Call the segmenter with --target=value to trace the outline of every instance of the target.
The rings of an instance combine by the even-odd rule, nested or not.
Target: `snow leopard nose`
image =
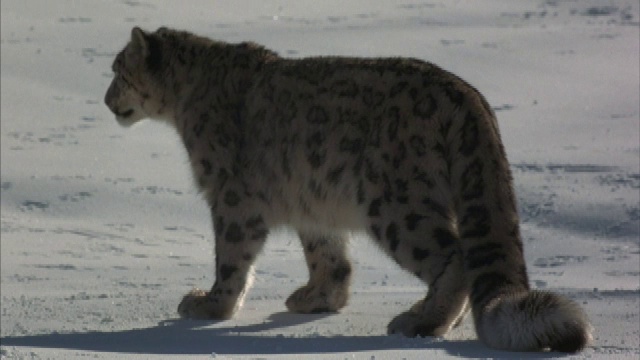
[[[106,105],[113,113],[117,114],[117,107],[116,105],[119,93],[118,88],[115,83],[115,78],[114,81],[110,84],[109,88],[108,88],[104,98],[104,102]]]

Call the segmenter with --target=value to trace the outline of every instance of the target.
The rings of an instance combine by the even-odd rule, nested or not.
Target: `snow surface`
[[[298,315],[285,312],[284,299],[307,279],[301,248],[292,233],[284,229],[273,234],[256,268],[256,280],[243,309],[232,320],[217,322],[178,321],[176,309],[181,296],[195,286],[208,287],[213,283],[212,231],[206,207],[193,187],[184,151],[172,129],[149,121],[128,130],[121,129],[101,101],[111,78],[110,62],[128,39],[132,25],[151,30],[166,25],[229,41],[254,40],[292,58],[313,55],[410,56],[431,61],[463,77],[482,91],[496,110],[514,174],[528,264],[533,286],[566,294],[585,307],[596,329],[594,346],[569,358],[638,358],[640,351],[640,151],[639,3],[634,0],[507,0],[205,1],[1,0],[1,358],[152,358],[281,359],[316,358],[349,359],[556,358],[566,354],[515,354],[490,350],[477,341],[469,319],[443,339],[412,339],[385,335],[386,323],[424,295],[425,287],[378,252],[366,239],[354,238],[351,248],[355,271],[350,305],[337,315]]]

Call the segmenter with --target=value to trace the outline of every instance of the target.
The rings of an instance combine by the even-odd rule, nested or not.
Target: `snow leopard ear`
[[[131,32],[131,38],[130,43],[127,49],[127,58],[133,63],[139,63],[148,57],[149,51],[148,40],[148,36],[143,30],[138,27],[134,27]]]
[[[143,64],[145,60],[149,55],[149,35],[143,30],[136,26],[131,31],[131,40],[125,51],[125,56],[126,62],[132,65],[135,64]]]
[[[162,46],[162,41],[158,35],[157,37],[157,32],[149,34],[137,27],[133,27],[131,34],[131,40],[127,56],[128,56],[132,63],[144,65],[147,70],[153,73],[161,71],[162,66],[163,55]]]

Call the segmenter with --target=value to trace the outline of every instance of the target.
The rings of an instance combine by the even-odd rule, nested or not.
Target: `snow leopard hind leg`
[[[441,336],[460,324],[468,311],[468,291],[464,277],[461,252],[451,221],[445,218],[436,219],[439,215],[425,211],[419,216],[424,220],[413,222],[415,212],[400,216],[395,219],[381,220],[371,226],[373,237],[401,267],[417,276],[429,286],[426,297],[416,303],[408,310],[395,317],[389,324],[387,329],[390,334],[399,333],[409,337]],[[395,215],[402,212],[394,211]]]

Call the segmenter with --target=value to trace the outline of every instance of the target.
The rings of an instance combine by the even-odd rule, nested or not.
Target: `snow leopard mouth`
[[[124,118],[127,118],[131,116],[134,112],[134,110],[132,109],[130,109],[123,112],[116,112],[116,116]]]

